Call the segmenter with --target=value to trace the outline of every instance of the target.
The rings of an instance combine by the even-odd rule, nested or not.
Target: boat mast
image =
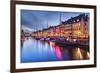
[[[48,28],[48,18],[47,20],[47,30]],[[48,30],[47,32],[47,38],[48,36]]]
[[[61,23],[61,11],[60,13],[60,25]]]
[[[36,23],[36,28],[37,36],[38,38],[38,30],[37,25]]]
[[[62,13],[60,11],[60,26],[61,24],[61,19]],[[60,36],[61,38],[61,34],[60,32]],[[60,31],[61,33],[61,30]]]

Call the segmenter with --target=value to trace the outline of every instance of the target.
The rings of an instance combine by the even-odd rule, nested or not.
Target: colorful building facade
[[[89,16],[85,14],[80,14],[79,16],[73,17],[72,17],[66,21],[60,23],[59,25],[50,27],[42,30],[41,31],[33,32],[32,36],[35,37],[63,37],[67,39],[69,38],[76,39],[89,39]]]

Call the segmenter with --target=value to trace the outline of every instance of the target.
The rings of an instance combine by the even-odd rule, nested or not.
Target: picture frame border
[[[96,60],[96,13],[97,9],[95,5],[86,5],[74,4],[70,4],[56,3],[41,2],[27,1],[13,1],[11,0],[11,5],[10,9],[11,13],[10,11],[11,19],[10,17],[11,22],[10,20],[11,23],[10,28],[10,34],[11,32],[10,36],[11,34],[10,39],[10,47],[11,45],[10,54],[10,71],[11,73],[16,72],[22,72],[33,71],[37,71],[52,70],[67,69],[83,68],[85,68],[96,67],[96,63],[97,65]],[[78,8],[82,8],[93,9],[94,11],[94,49],[95,47],[94,52],[94,64],[88,65],[82,65],[68,66],[64,66],[54,67],[50,67],[36,68],[30,68],[20,69],[16,69],[16,51],[15,50],[16,46],[15,48],[16,44],[16,39],[15,41],[16,33],[16,24],[15,26],[16,18],[15,14],[16,10],[16,4],[29,5],[37,5],[38,7],[38,5],[42,6],[46,6],[61,7],[67,7]]]

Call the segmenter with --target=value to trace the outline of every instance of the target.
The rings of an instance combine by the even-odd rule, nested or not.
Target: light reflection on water
[[[29,62],[40,62],[55,61],[63,61],[67,60],[65,61],[70,60],[82,60],[89,59],[90,55],[89,57],[89,52],[84,50],[80,48],[74,47],[75,48],[65,47],[60,47],[60,46],[55,44],[55,42],[47,42],[36,40],[32,38],[26,38],[28,39],[24,39],[21,50],[21,61],[22,63]]]

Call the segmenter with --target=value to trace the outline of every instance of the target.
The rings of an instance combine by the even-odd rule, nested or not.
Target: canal
[[[43,41],[37,40],[33,38],[29,37],[27,37],[23,39],[21,46],[21,53],[20,51],[21,55],[21,63],[24,63],[28,62],[26,63],[35,62],[42,62],[57,61],[62,61],[77,60],[85,60],[90,58],[90,56],[89,51],[84,50],[84,48],[75,47],[69,46],[71,47],[67,46],[69,47],[62,47],[56,44],[55,42],[51,41]]]

